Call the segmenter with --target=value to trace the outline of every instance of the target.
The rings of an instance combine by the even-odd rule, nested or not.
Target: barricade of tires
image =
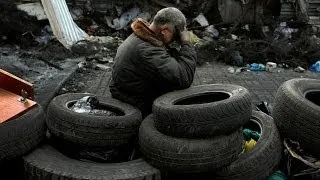
[[[50,103],[47,110],[47,124],[50,134],[63,144],[69,143],[78,145],[79,147],[113,149],[131,142],[137,138],[138,131],[142,120],[141,112],[136,108],[109,97],[97,97],[100,103],[98,109],[105,109],[115,113],[114,117],[101,114],[97,115],[74,112],[70,108],[76,101],[86,96],[90,96],[93,94],[77,93],[71,94],[65,94],[55,97]],[[24,157],[25,179],[35,180],[36,179],[46,180],[57,179],[86,179],[90,180],[97,179],[119,179],[123,180],[136,179],[151,179],[153,180],[160,179],[160,172],[141,158],[137,158],[131,161],[112,163],[106,163],[75,159],[68,156],[60,151],[49,142]],[[67,149],[72,147],[63,147]]]
[[[277,129],[271,117],[261,112],[252,111],[250,95],[247,89],[238,85],[215,84],[211,85],[195,86],[188,89],[172,92],[164,95],[155,100],[153,107],[153,114],[150,115],[143,121],[139,131],[139,142],[141,150],[145,157],[148,163],[165,172],[184,173],[209,173],[217,179],[250,179],[254,180],[259,179],[266,179],[277,167],[279,163],[281,155],[281,143]],[[252,123],[260,128],[261,136],[253,150],[247,153],[242,153],[244,142],[242,131],[243,126]]]
[[[78,93],[61,95],[54,98],[49,105],[47,115],[47,125],[50,133],[60,141],[76,144],[83,147],[102,148],[115,148],[133,141],[139,133],[139,145],[144,157],[127,162],[113,163],[89,162],[70,158],[49,144],[44,145],[24,157],[25,179],[161,179],[159,168],[163,172],[169,172],[189,174],[208,174],[212,177],[223,180],[232,179],[246,180],[265,179],[272,174],[279,164],[281,153],[281,142],[277,128],[272,118],[264,113],[252,110],[250,95],[247,89],[238,85],[215,84],[213,85],[196,86],[188,89],[172,92],[164,95],[155,100],[153,107],[153,113],[142,121],[141,113],[138,109],[109,97],[98,97],[102,109],[108,109],[118,115],[111,116],[83,114],[72,111],[70,108],[76,101],[91,94]],[[248,126],[252,126],[259,131],[261,135],[256,145],[251,151],[243,153],[244,138],[242,130]]]
[[[320,158],[320,133],[320,80],[315,79],[299,78],[296,79],[292,79],[282,84],[278,90],[276,95],[274,108],[273,109],[272,115],[276,123],[282,138],[288,138],[292,140],[297,141],[305,151],[316,157]]]

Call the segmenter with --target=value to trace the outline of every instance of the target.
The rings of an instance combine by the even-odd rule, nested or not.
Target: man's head
[[[179,36],[179,32],[183,31],[185,29],[186,25],[186,19],[183,13],[179,10],[176,8],[171,7],[167,8],[164,8],[157,12],[150,27],[161,39],[164,43],[164,44],[168,44],[175,40]]]

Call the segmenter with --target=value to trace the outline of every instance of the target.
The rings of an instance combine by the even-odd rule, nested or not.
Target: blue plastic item
[[[312,70],[318,72],[320,72],[320,60],[318,61],[314,64],[312,66]]]
[[[280,171],[277,171],[273,173],[268,179],[269,180],[287,180],[288,179],[284,173]]]
[[[249,65],[249,70],[254,71],[265,71],[266,67],[265,69],[265,65],[261,64],[254,63]]]
[[[250,139],[254,139],[252,140],[258,141],[261,135],[257,132],[249,129],[243,129],[243,134],[246,141],[249,141]]]

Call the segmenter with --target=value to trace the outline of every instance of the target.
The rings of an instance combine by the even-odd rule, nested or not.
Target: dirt
[[[96,89],[93,88],[95,87],[92,87],[96,81],[92,82],[92,80],[98,78],[102,78],[101,75],[101,74],[105,73],[105,70],[99,69],[92,67],[87,67],[79,69],[78,69],[71,79],[63,85],[63,86],[60,90],[57,95],[68,93],[94,93],[95,95]],[[109,85],[108,83],[107,86]]]
[[[74,53],[67,49],[61,44],[57,41],[53,41],[46,45],[42,46],[28,49],[32,52],[34,58],[43,59],[51,62],[55,62],[64,60],[68,58],[74,58],[81,57],[81,55]]]
[[[0,44],[5,42],[10,43],[20,43],[21,45],[28,46],[32,45],[32,43],[29,38],[25,33],[28,32],[40,32],[41,25],[39,23],[36,19],[35,17],[28,16],[26,13],[18,10],[14,3],[14,0],[0,0],[0,35]]]

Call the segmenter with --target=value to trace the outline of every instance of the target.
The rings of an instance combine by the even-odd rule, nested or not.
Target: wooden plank
[[[29,99],[24,103],[19,101],[19,99],[22,97],[20,96],[0,88],[0,123],[2,123],[17,117],[23,113],[29,110],[37,104],[37,103]]]
[[[1,69],[0,70],[0,88],[4,89],[18,95],[21,95],[21,90],[23,90],[27,92],[28,94],[27,98],[34,100],[34,88],[33,84],[30,83],[12,74]]]

